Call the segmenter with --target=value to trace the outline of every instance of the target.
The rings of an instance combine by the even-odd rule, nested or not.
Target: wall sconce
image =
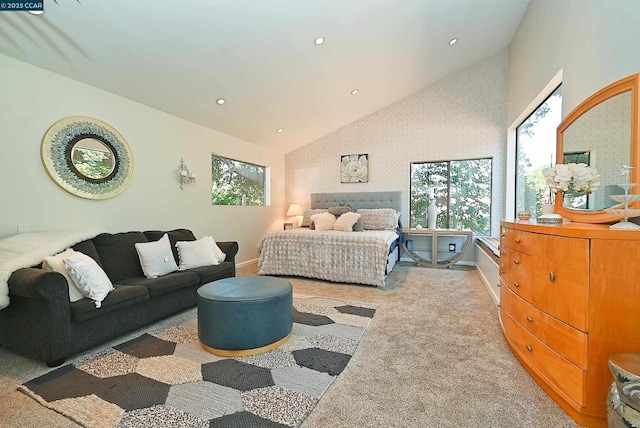
[[[196,179],[194,174],[190,172],[184,160],[181,158],[179,169],[178,168],[180,187],[182,191],[184,184],[194,184]]]
[[[288,217],[296,217],[296,227],[299,227],[302,221],[302,218],[304,213],[301,206],[298,204],[291,204],[288,209],[286,215]]]

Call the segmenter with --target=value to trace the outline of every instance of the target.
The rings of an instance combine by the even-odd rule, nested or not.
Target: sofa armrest
[[[215,242],[219,247],[226,255],[225,261],[231,262],[235,264],[235,256],[237,255],[239,247],[237,242],[233,241],[227,241],[223,242]]]
[[[69,298],[67,281],[62,274],[37,268],[22,268],[12,273],[8,281],[9,291],[10,295],[14,295],[32,299],[60,300],[68,304]]]

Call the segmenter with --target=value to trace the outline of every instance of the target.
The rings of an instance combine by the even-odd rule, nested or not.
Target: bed
[[[397,217],[395,227],[386,230],[340,231],[320,231],[302,227],[269,233],[259,241],[258,248],[260,255],[258,262],[258,275],[273,275],[296,276],[346,283],[360,284],[384,287],[387,274],[392,270],[399,257],[401,234]],[[401,192],[360,192],[356,193],[311,193],[311,209],[326,209],[347,203],[354,210],[377,210],[381,208],[391,208],[400,214],[401,204]]]

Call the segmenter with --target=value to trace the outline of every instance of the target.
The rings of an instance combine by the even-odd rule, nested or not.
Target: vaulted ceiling
[[[0,53],[125,97],[185,119],[253,143],[286,153],[407,96],[446,76],[466,68],[508,46],[526,10],[529,0],[201,0],[175,1],[88,0],[45,0],[45,13],[37,16],[26,12],[0,12]],[[313,41],[321,36],[326,39],[318,46]],[[215,102],[221,97],[227,101],[221,106]],[[448,43],[454,37],[459,41],[452,46]]]

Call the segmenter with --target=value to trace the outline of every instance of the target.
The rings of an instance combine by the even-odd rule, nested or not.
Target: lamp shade
[[[291,204],[288,209],[286,215],[287,216],[301,216],[304,214],[302,208],[299,204]]]

